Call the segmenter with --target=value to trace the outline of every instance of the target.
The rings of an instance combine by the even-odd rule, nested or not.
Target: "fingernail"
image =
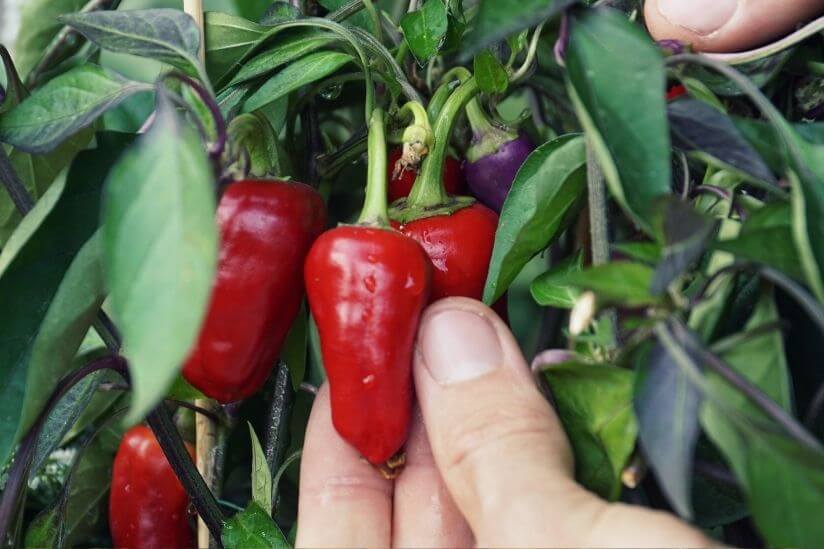
[[[662,16],[674,25],[680,26],[700,35],[708,35],[720,29],[733,17],[738,5],[738,0],[693,0],[689,1],[679,0],[658,0],[658,9]]]
[[[422,328],[420,336],[422,353],[425,365],[433,378],[440,384],[452,384],[477,378],[501,366],[503,361],[503,353],[497,333],[487,318],[472,312],[456,309],[448,309],[437,313],[428,319]]]

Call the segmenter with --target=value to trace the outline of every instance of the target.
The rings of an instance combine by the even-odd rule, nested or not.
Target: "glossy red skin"
[[[418,243],[394,230],[359,226],[341,226],[323,234],[315,243],[306,260],[305,279],[309,304],[319,332],[323,362],[330,386],[333,424],[340,435],[374,465],[382,464],[398,452],[406,440],[411,419],[413,394],[411,372],[414,341],[420,315],[429,297],[432,269],[425,252]]]
[[[490,209],[478,203],[463,208],[450,215],[440,215],[419,219],[403,225],[393,222],[393,226],[420,243],[426,251],[432,262],[434,269],[432,289],[430,300],[435,301],[448,296],[462,296],[481,300],[491,257],[498,220],[498,215]]]
[[[275,364],[286,336],[299,310],[303,296],[303,266],[305,258],[313,242],[325,228],[326,216],[322,198],[313,188],[300,183],[286,182],[243,181],[231,184],[222,197],[217,212],[221,233],[221,242],[217,274],[208,311],[197,342],[184,367],[183,374],[190,383],[208,396],[225,403],[243,399],[255,393],[266,380]]]
[[[417,178],[418,172],[414,170],[402,170],[396,177],[394,173],[395,165],[402,155],[402,148],[396,147],[389,152],[388,163],[388,199],[390,203],[400,198],[408,196]],[[461,195],[466,193],[466,184],[460,162],[453,157],[447,156],[444,163],[443,178],[444,187],[449,194]]]
[[[114,461],[109,501],[109,524],[114,546],[118,548],[163,549],[195,547],[195,540],[188,516],[189,498],[173,471],[152,431],[147,426],[139,425],[126,432],[120,444]],[[193,449],[187,445],[189,452],[193,455]]]

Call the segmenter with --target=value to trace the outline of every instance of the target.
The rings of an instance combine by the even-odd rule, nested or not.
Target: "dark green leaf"
[[[653,199],[670,192],[670,148],[664,96],[665,74],[660,51],[640,27],[630,22],[620,12],[610,9],[588,9],[573,13],[570,22],[570,38],[566,54],[570,97],[600,164],[611,193],[637,223],[648,230]],[[626,84],[617,87],[618,81]]]
[[[208,303],[216,263],[218,235],[214,218],[215,205],[213,178],[207,157],[196,132],[180,119],[167,99],[160,95],[156,119],[152,127],[118,162],[108,176],[103,207],[104,265],[114,314],[123,335],[123,354],[128,360],[132,381],[133,397],[128,422],[138,421],[162,398],[176,377],[196,337]]]
[[[252,497],[253,502],[263,509],[270,509],[272,504],[272,473],[268,465],[265,454],[257,436],[251,424],[247,422],[250,434],[252,450],[252,460],[251,475]]]
[[[279,528],[264,510],[257,503],[251,502],[247,508],[227,521],[221,535],[223,545],[227,549],[290,549],[290,545]]]
[[[255,177],[285,175],[280,159],[277,136],[268,121],[261,113],[247,113],[234,118],[229,126],[229,134],[232,138],[232,145],[237,154],[244,150],[248,155],[250,164],[249,174]]]
[[[85,148],[89,143],[94,134],[92,128],[87,128],[66,140],[52,152],[45,155],[32,155],[16,149],[11,149],[9,156],[11,163],[27,190],[34,200],[38,200],[46,191],[52,183],[70,163],[78,152]],[[3,187],[0,191],[0,247],[4,244],[21,219],[19,213]]]
[[[335,37],[329,34],[321,34],[313,32],[298,36],[285,41],[250,59],[244,64],[229,84],[231,86],[266,75],[278,68],[317,50],[335,41]]]
[[[494,54],[489,50],[484,50],[477,55],[474,60],[474,75],[481,91],[488,93],[501,93],[505,92],[508,86],[508,77],[506,69]]]
[[[290,64],[270,79],[247,99],[244,105],[244,112],[252,112],[262,108],[298,89],[303,86],[324,78],[332,74],[355,58],[345,53],[332,51],[321,51],[307,55]]]
[[[640,363],[635,398],[635,411],[638,417],[640,442],[646,456],[664,492],[679,515],[689,518],[692,514],[690,482],[695,444],[699,433],[698,413],[702,395],[675,361],[679,359],[658,342]]]
[[[96,233],[80,250],[70,266],[51,303],[31,349],[21,421],[22,426],[31,425],[45,404],[49,394],[42,389],[51,387],[70,367],[74,357],[104,300],[105,292],[102,276],[100,232]],[[38,439],[36,455],[43,459],[55,448],[91,399],[100,376],[91,376],[76,386],[59,402],[47,421]]]
[[[720,111],[701,101],[690,99],[682,99],[668,104],[667,109],[670,123],[673,145],[686,151],[723,169],[732,169],[752,182],[774,185],[777,183],[772,173],[758,154],[741,135],[730,119]]]
[[[587,488],[607,499],[614,500],[620,495],[621,473],[634,448],[638,428],[632,407],[634,372],[612,366],[567,362],[562,364],[549,367],[543,372],[551,388],[556,408],[574,450],[576,478]]]
[[[500,41],[510,35],[537,24],[551,17],[562,10],[577,2],[577,0],[481,0],[478,13],[475,20],[474,29],[467,39],[464,48],[463,55],[467,58],[483,48]]]
[[[584,138],[576,135],[566,135],[543,145],[532,152],[518,171],[502,210],[484,293],[484,302],[493,303],[503,294],[529,260],[544,249],[561,234],[576,213],[585,188],[585,169],[586,159]]]
[[[737,258],[757,262],[776,268],[797,279],[804,280],[804,275],[798,253],[794,246],[787,245],[793,240],[791,213],[791,205],[787,202],[780,201],[765,205],[750,216],[745,222],[738,237],[733,239],[723,240],[716,243],[715,248],[734,254]]]
[[[88,298],[94,299],[85,281],[80,289],[62,285],[68,271],[75,270],[73,277],[81,275],[80,264],[75,268],[75,257],[97,228],[97,211],[103,181],[110,167],[130,139],[123,136],[98,134],[97,149],[80,153],[66,179],[52,186],[15,231],[0,256],[0,311],[15,311],[15,315],[0,315],[0,378],[4,379],[0,387],[0,463],[4,463],[14,443],[29,425],[22,422],[25,409],[30,424],[37,402],[42,404],[61,376],[71,364],[74,330],[85,322],[88,311]],[[39,359],[37,368],[48,367],[48,371],[41,372],[29,369],[38,335],[48,319],[52,338],[67,337],[62,344],[56,339],[40,340],[61,350],[51,361]],[[65,307],[77,299],[80,310],[64,310],[55,305],[58,296]],[[41,379],[40,385],[28,387],[29,379]],[[70,357],[67,363],[62,362],[64,356]]]
[[[741,133],[758,152],[773,172],[784,173],[788,165],[789,161],[786,155],[786,149],[782,144],[775,130],[765,121],[740,118],[732,118],[733,122]],[[824,145],[824,122],[793,124],[792,128],[801,139],[813,145]]]
[[[583,268],[583,252],[578,253],[566,259],[538,277],[531,283],[530,290],[532,297],[539,305],[571,309],[580,295],[580,291],[576,288],[562,284],[563,279],[571,272],[580,272]]]
[[[79,11],[85,5],[88,0],[27,0],[19,4],[21,6],[19,30],[14,48],[16,64],[21,75],[26,76],[38,63],[46,49],[63,26],[58,20],[59,15]]]
[[[564,276],[557,276],[556,283],[593,291],[597,294],[599,303],[613,303],[626,305],[632,307],[656,304],[660,299],[649,292],[654,271],[647,265],[623,261],[616,261],[578,272],[569,272]]]
[[[86,127],[106,111],[117,105],[134,93],[151,90],[151,86],[127,80],[109,70],[93,65],[81,65],[55,78],[37,90],[17,107],[0,117],[0,140],[29,153],[45,153],[53,150],[71,135]]]
[[[443,0],[426,0],[421,8],[414,12],[406,14],[401,20],[400,25],[410,50],[417,60],[419,64],[423,65],[438,52],[444,42],[448,28],[447,10]]]
[[[249,52],[258,42],[267,28],[242,18],[219,12],[206,12],[205,17],[205,35],[207,70],[209,77],[215,82],[221,81],[239,59]]]
[[[200,46],[200,32],[194,20],[186,13],[177,9],[148,9],[146,10],[114,11],[95,11],[61,16],[60,20],[78,31],[100,47],[115,52],[135,55],[164,62],[187,71],[194,70],[199,66],[198,53]]]
[[[671,283],[699,259],[703,253],[709,240],[715,235],[718,225],[716,221],[701,214],[690,205],[674,197],[664,197],[657,201],[657,212],[656,225],[664,242],[663,257],[657,266],[650,290],[654,295],[662,295]]]

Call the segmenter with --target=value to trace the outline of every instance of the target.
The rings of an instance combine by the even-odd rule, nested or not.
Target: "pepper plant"
[[[413,396],[409,372],[417,316],[428,301],[455,294],[481,299],[507,317],[528,359],[540,353],[533,367],[562,421],[574,450],[577,481],[604,498],[672,511],[725,543],[812,547],[824,540],[824,374],[817,351],[824,329],[824,143],[821,25],[808,26],[753,54],[701,55],[678,42],[656,43],[645,33],[638,1],[512,0],[326,0],[290,3],[242,0],[208,3],[202,26],[173,2],[148,0],[26,1],[16,43],[0,46],[0,468],[0,546],[111,545],[132,522],[164,508],[122,509],[130,474],[156,475],[178,504],[183,492],[215,543],[228,547],[286,547],[294,538],[300,450],[312,397],[329,372],[336,429],[388,476],[399,474]],[[187,447],[202,421],[212,428],[211,462],[198,470]],[[163,511],[170,539],[187,540],[194,514]],[[126,429],[160,452],[133,457]],[[353,402],[359,382],[380,388]],[[364,311],[357,320],[339,313],[341,304]],[[385,350],[386,362],[369,361],[371,348]]]

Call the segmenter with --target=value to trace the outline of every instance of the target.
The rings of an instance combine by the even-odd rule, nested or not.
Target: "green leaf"
[[[215,82],[222,80],[239,59],[249,52],[258,42],[265,32],[266,28],[243,18],[219,12],[206,12],[205,17],[204,28],[206,51],[206,66],[209,77]]]
[[[252,501],[246,509],[227,520],[221,534],[222,543],[226,549],[290,549],[290,545],[279,528],[263,509],[256,503]]]
[[[252,498],[253,502],[265,510],[271,510],[273,501],[272,494],[272,474],[270,470],[262,447],[251,423],[247,422],[250,434],[252,450],[251,485],[252,489]]]
[[[725,114],[701,101],[690,99],[682,99],[668,104],[667,108],[673,145],[721,169],[731,170],[755,184],[775,186],[777,182],[770,170],[752,146],[745,140],[732,122]]]
[[[637,224],[649,232],[652,199],[670,193],[670,147],[664,95],[665,73],[660,51],[642,29],[629,21],[620,12],[604,7],[573,12],[570,21],[570,38],[566,53],[569,94],[579,118],[591,142],[611,193]],[[628,84],[616,87],[617,81]]]
[[[228,127],[228,132],[232,139],[233,150],[237,153],[244,151],[248,154],[250,164],[249,169],[249,174],[260,178],[269,176],[286,175],[280,160],[280,153],[277,136],[269,122],[261,113],[248,113],[235,117]]]
[[[88,64],[79,66],[55,78],[37,90],[14,109],[0,117],[0,140],[28,153],[45,153],[53,150],[71,135],[88,126],[101,115],[135,93],[153,89],[149,85],[127,80],[115,73],[95,65]]]
[[[294,20],[300,18],[302,15],[300,8],[296,5],[291,4],[285,1],[277,1],[270,4],[258,21],[264,25],[271,25],[286,20]],[[335,9],[324,4],[330,0],[325,0],[320,3],[328,9]],[[331,3],[339,3],[337,0]]]
[[[447,10],[443,0],[426,0],[419,10],[407,14],[401,19],[400,24],[406,42],[419,64],[423,65],[437,54],[444,42],[448,28]]]
[[[21,6],[19,32],[13,49],[15,53],[15,60],[20,74],[25,77],[34,68],[41,58],[43,53],[63,26],[58,20],[59,15],[79,11],[89,0],[27,0],[19,4]]]
[[[738,238],[717,241],[715,248],[734,254],[737,258],[761,263],[775,268],[799,280],[803,280],[804,276],[797,250],[787,244],[793,240],[791,205],[787,202],[780,201],[765,205],[745,220]]]
[[[635,374],[631,371],[607,365],[596,365],[572,362],[568,362],[548,368],[543,372],[551,388],[555,406],[570,440],[575,456],[576,479],[587,488],[609,500],[615,500],[620,495],[621,483],[621,473],[634,449],[638,428],[633,409],[633,385]]]
[[[530,285],[530,291],[533,298],[539,305],[571,309],[580,295],[580,291],[573,287],[565,285],[561,282],[571,272],[580,272],[583,268],[583,254],[580,250],[578,253],[564,260],[536,278]]]
[[[67,271],[47,311],[31,349],[26,388],[21,415],[21,428],[26,429],[33,423],[48,399],[50,391],[56,383],[71,367],[74,357],[105,298],[101,260],[101,238],[98,230],[80,250]],[[76,386],[77,392],[70,392],[57,405],[56,412],[51,415],[38,440],[38,448],[43,458],[58,445],[63,436],[70,428],[92,396],[96,383],[86,387],[86,393],[81,389],[85,381]],[[42,449],[41,439],[49,432],[56,434],[47,451]],[[53,425],[52,416],[59,424]],[[97,378],[89,378],[90,382]]]
[[[112,11],[94,11],[60,16],[60,20],[71,27],[102,48],[113,52],[129,54],[164,62],[186,71],[196,71],[199,66],[198,53],[200,46],[200,31],[192,18],[183,11],[176,9],[148,9],[144,10]]]
[[[139,421],[163,397],[175,379],[196,337],[207,306],[215,270],[218,236],[214,218],[215,206],[213,178],[208,160],[196,132],[182,121],[164,96],[160,96],[155,123],[150,130],[122,156],[108,177],[103,206],[104,263],[114,316],[123,335],[123,355],[128,359],[133,387],[132,405],[127,422]]]
[[[109,134],[98,134],[97,149],[80,153],[66,178],[52,186],[19,225],[0,255],[0,311],[15,311],[14,315],[0,315],[0,392],[0,463],[5,463],[11,449],[31,422],[37,402],[43,403],[61,376],[71,366],[75,330],[86,321],[89,300],[95,301],[92,279],[74,287],[71,282],[82,278],[87,260],[75,258],[97,228],[97,210],[103,181],[109,168],[129,141],[128,137]],[[43,354],[50,346],[61,351],[53,357]],[[47,320],[49,330],[38,342],[38,337]],[[40,385],[28,387],[29,379],[40,379]],[[76,310],[62,309],[75,303],[82,308]],[[34,355],[36,343],[44,351]],[[74,271],[66,284],[62,283],[70,271]],[[49,369],[39,373],[40,367]]]
[[[778,429],[765,430],[753,421],[769,422],[765,415],[745,396],[716,375],[707,372],[708,382],[716,396],[706,400],[701,413],[701,422],[707,434],[724,454],[748,496],[750,509],[756,524],[771,546],[815,547],[824,534],[824,527],[819,519],[821,502],[824,498],[824,454],[801,447],[777,433]],[[744,339],[734,334],[735,344],[730,346],[724,339],[715,344],[729,349],[720,355],[732,368],[756,386],[786,411],[791,412],[791,383],[785,357],[781,333],[775,330]],[[764,291],[744,330],[752,329],[779,319],[771,292]]]
[[[474,74],[481,91],[488,93],[504,93],[508,86],[509,80],[506,69],[494,54],[489,50],[484,50],[477,55],[474,60]]]
[[[556,283],[593,291],[597,294],[599,303],[614,303],[634,307],[656,304],[660,299],[649,292],[653,276],[653,269],[643,264],[624,261],[616,261],[609,263],[578,272],[572,271],[556,278]]]
[[[657,343],[640,362],[635,393],[635,411],[638,418],[640,443],[661,487],[676,511],[682,516],[688,518],[692,516],[690,481],[695,444],[699,434],[698,414],[702,395],[683,370],[676,363],[678,357],[674,356],[661,343]]]
[[[789,165],[786,148],[781,141],[775,130],[769,123],[759,120],[740,118],[732,118],[736,127],[747,140],[758,152],[772,170],[777,173],[784,173]],[[824,123],[820,122],[792,124],[792,128],[799,138],[813,147],[824,145]]]
[[[519,170],[502,209],[484,292],[484,302],[493,303],[503,294],[529,260],[558,238],[577,212],[586,185],[585,178],[586,159],[584,139],[578,135],[568,135],[560,137],[541,146],[531,153]]]
[[[243,64],[241,68],[229,84],[230,87],[268,74],[280,67],[328,45],[335,41],[336,37],[328,33],[322,34],[315,32],[310,32],[295,37],[274,46],[262,53],[253,57]]]
[[[203,393],[191,385],[182,375],[178,375],[167,393],[167,398],[185,401],[191,401],[202,398],[207,398]]]
[[[661,295],[666,291],[670,284],[696,262],[703,254],[709,241],[717,232],[718,222],[702,214],[690,205],[673,196],[656,199],[655,225],[664,243],[663,256],[657,266],[650,290],[655,295]]]
[[[656,242],[623,242],[621,243],[612,243],[611,247],[613,251],[626,256],[632,259],[653,265],[657,264],[661,260],[662,254],[662,249],[660,244]]]
[[[569,6],[575,3],[579,0],[481,0],[474,24],[474,29],[467,38],[463,47],[463,55],[466,59],[478,51],[522,30],[535,25],[553,16]]]
[[[94,133],[90,127],[66,140],[52,152],[45,155],[32,155],[17,149],[10,149],[9,158],[11,163],[27,190],[35,201],[41,197],[55,180],[81,150],[87,147]],[[0,191],[0,246],[4,245],[7,240],[20,221],[21,217],[4,187],[3,187]]]
[[[292,63],[270,79],[247,99],[244,105],[244,112],[252,112],[262,108],[298,89],[303,86],[324,78],[332,74],[348,63],[354,61],[353,57],[346,53],[331,51],[320,51],[306,56]]]
[[[824,180],[812,181],[791,170],[787,176],[791,184],[792,224],[793,235],[796,248],[806,280],[819,301],[824,302],[824,224],[819,222],[824,216]]]

